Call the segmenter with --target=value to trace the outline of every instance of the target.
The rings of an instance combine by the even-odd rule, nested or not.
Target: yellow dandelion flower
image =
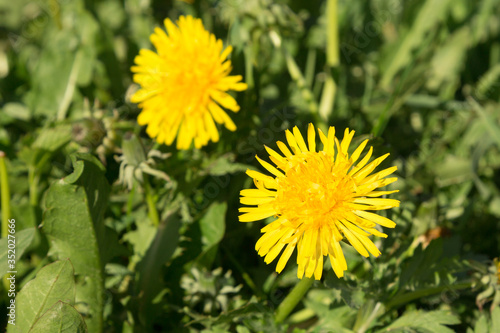
[[[244,222],[251,222],[274,216],[278,218],[260,230],[264,233],[254,246],[260,256],[265,256],[265,261],[268,265],[283,251],[276,267],[278,274],[282,271],[293,252],[297,247],[298,278],[314,276],[318,280],[322,277],[324,256],[329,256],[332,268],[338,277],[342,277],[347,267],[346,261],[340,244],[345,237],[349,242],[361,255],[368,257],[370,253],[377,257],[381,253],[367,236],[372,235],[383,237],[388,236],[375,228],[376,224],[391,228],[395,227],[395,223],[391,220],[371,212],[399,206],[399,201],[380,197],[397,191],[382,191],[376,190],[394,182],[397,178],[384,178],[398,169],[394,166],[375,173],[371,173],[389,154],[384,155],[368,163],[372,155],[372,149],[356,164],[369,140],[361,143],[349,157],[348,148],[354,135],[354,131],[345,130],[344,137],[341,143],[335,136],[335,127],[329,127],[328,136],[318,129],[320,138],[323,145],[323,150],[316,150],[316,133],[313,125],[309,124],[307,139],[307,144],[297,127],[293,127],[293,133],[287,130],[286,137],[291,150],[282,142],[276,142],[283,155],[265,146],[275,166],[257,157],[258,161],[274,176],[267,175],[248,169],[247,174],[252,177],[257,188],[241,190],[240,204],[251,206],[240,208],[239,221]]]
[[[141,49],[132,68],[134,82],[138,83],[141,87],[131,98],[131,102],[138,103],[142,110],[138,117],[138,124],[147,126],[147,134],[160,143],[172,144],[177,135],[177,149],[188,149],[193,140],[196,148],[200,148],[210,141],[217,142],[220,138],[215,122],[223,125],[233,132],[237,127],[223,109],[223,107],[237,113],[240,108],[235,99],[226,92],[230,90],[241,91],[247,88],[240,75],[230,77],[231,61],[226,59],[233,49],[230,45],[223,49],[223,42],[204,29],[202,21],[189,16],[181,16],[175,26],[169,18],[164,21],[167,33],[157,27],[150,38],[157,51]]]

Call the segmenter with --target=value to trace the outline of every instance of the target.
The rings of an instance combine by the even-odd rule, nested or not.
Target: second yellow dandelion
[[[223,47],[223,42],[204,29],[202,21],[189,16],[180,16],[176,27],[169,18],[164,21],[167,33],[157,27],[150,38],[157,51],[157,53],[143,48],[135,59],[136,66],[132,66],[133,78],[141,87],[131,98],[131,102],[138,103],[142,110],[138,118],[138,124],[147,126],[146,133],[160,143],[172,144],[177,136],[177,149],[188,149],[193,141],[196,148],[200,148],[210,141],[217,142],[220,137],[215,123],[222,124],[232,132],[237,128],[223,108],[238,112],[240,108],[235,99],[226,92],[230,90],[241,91],[247,88],[240,75],[229,76],[231,69],[231,61],[227,59],[232,50],[231,46]]]

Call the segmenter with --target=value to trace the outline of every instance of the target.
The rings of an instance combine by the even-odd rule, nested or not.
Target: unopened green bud
[[[72,137],[74,141],[83,146],[95,148],[101,144],[104,137],[105,137],[106,133],[103,123],[100,120],[91,118],[85,118],[74,123],[72,127]]]

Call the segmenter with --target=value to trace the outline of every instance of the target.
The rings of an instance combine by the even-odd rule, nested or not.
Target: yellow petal
[[[250,197],[241,197],[240,200],[241,204],[248,205],[259,205],[261,204],[270,202],[275,200],[275,198],[273,197],[262,197],[258,198]]]
[[[284,243],[279,242],[268,252],[264,259],[265,263],[268,264],[272,262],[279,254],[283,248],[286,244]]]
[[[362,169],[353,174],[353,177],[359,182],[374,170],[383,160],[389,156],[389,153],[386,154],[374,160]]]
[[[293,156],[292,154],[283,142],[279,141],[277,141],[277,144],[279,148],[286,157],[290,157]]]
[[[276,243],[280,242],[281,239],[284,238],[288,237],[292,232],[292,231],[285,228],[281,229],[283,230],[278,229],[278,232],[267,239],[262,245],[258,252],[259,256],[264,256],[273,248]]]
[[[303,138],[297,126],[296,125],[293,129],[293,134],[296,140],[298,146],[302,152],[304,152],[308,151],[307,147]]]
[[[254,212],[246,213],[239,216],[239,221],[242,222],[251,222],[260,220],[274,215],[277,213],[273,210],[261,210],[263,211],[258,211]]]
[[[276,267],[276,272],[281,273],[293,252],[296,246],[296,239],[294,242],[290,242],[286,247],[281,256]]]
[[[310,258],[308,262],[307,266],[305,270],[305,276],[309,278],[313,276],[314,273],[319,260],[318,259]]]
[[[368,152],[360,162],[347,174],[350,176],[351,176],[357,172],[359,170],[364,167],[371,157],[373,151],[373,147],[370,147]]]
[[[342,224],[339,224],[340,228],[350,243],[362,256],[367,257],[369,256],[369,254],[365,247],[363,245],[356,236],[355,234],[354,234],[347,228]]]
[[[264,161],[257,156],[256,157],[256,158],[262,166],[268,170],[270,172],[277,177],[284,177],[286,176],[277,169],[270,164]]]
[[[362,152],[366,146],[369,140],[367,139],[362,142],[353,153],[350,158],[350,163],[353,164],[357,161],[360,156]]]
[[[244,197],[264,197],[275,196],[276,194],[276,192],[271,191],[267,190],[257,189],[245,189],[240,191],[240,195]]]
[[[344,137],[340,145],[340,149],[343,154],[347,156],[348,149],[354,135],[355,131],[351,131],[350,133],[348,128],[345,129]]]
[[[271,242],[272,243],[269,247],[269,248],[276,243],[276,241],[287,231],[284,229],[279,229],[279,228],[272,231],[266,233],[260,237],[255,246],[255,251],[259,251],[265,243]]]
[[[324,261],[323,257],[322,257],[317,260],[317,262],[316,267],[314,272],[314,276],[316,280],[320,280],[323,272],[323,261]]]
[[[308,139],[309,151],[314,152],[316,151],[316,140],[314,126],[311,122],[308,127]]]
[[[286,130],[286,138],[289,145],[295,155],[300,154],[301,151],[297,144],[297,143],[294,136],[293,135],[289,130]]]
[[[389,208],[395,207],[399,207],[400,200],[381,198],[357,198],[353,200],[355,203],[364,204],[372,206],[385,207],[391,207]],[[385,209],[387,208],[382,208]]]
[[[275,179],[270,176],[263,174],[257,171],[252,170],[248,170],[247,169],[246,174],[251,177],[265,182],[274,183],[275,181]]]
[[[391,220],[387,218],[374,213],[363,211],[355,211],[354,213],[363,218],[367,220],[372,221],[382,226],[390,228],[394,228],[397,224]]]

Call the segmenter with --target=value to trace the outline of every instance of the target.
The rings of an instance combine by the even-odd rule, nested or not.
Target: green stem
[[[330,67],[334,67],[339,65],[339,47],[338,24],[338,0],[327,0],[327,32],[326,30],[327,37],[327,63]]]
[[[404,84],[414,64],[410,64],[412,65],[407,66],[402,75],[397,87],[392,94],[389,100],[386,104],[384,108],[377,121],[377,122],[372,131],[372,134],[376,137],[381,136],[385,129],[390,119],[391,112],[395,107],[397,98],[400,97],[401,92]],[[401,98],[400,104],[404,103],[404,98]],[[413,85],[414,88],[418,87],[418,83],[417,85]]]
[[[324,120],[326,120],[330,114],[334,105],[337,87],[332,72],[337,70],[340,62],[339,53],[338,21],[338,0],[328,0],[327,3],[326,13],[327,17],[326,33],[327,39],[326,51],[327,59],[327,78],[324,86],[321,100],[319,108],[319,113]]]
[[[148,177],[144,174],[144,188],[146,200],[148,208],[149,217],[151,221],[152,221],[154,226],[158,227],[160,221],[157,209],[156,210],[155,200],[154,196],[152,192]]]
[[[134,196],[135,196],[136,188],[136,182],[134,182],[132,188],[129,193],[128,195],[126,208],[126,212],[127,216],[131,216],[133,208]]]
[[[71,70],[63,97],[59,105],[59,108],[57,112],[57,120],[63,120],[65,119],[75,91],[76,83],[82,62],[84,58],[83,52],[80,48],[77,52],[75,56]]]
[[[336,85],[334,80],[331,74],[329,73],[324,85],[320,103],[319,110],[320,115],[322,119],[326,121],[331,113],[334,104],[336,92]]]
[[[367,331],[370,327],[372,323],[380,314],[384,313],[384,307],[382,303],[378,302],[373,306],[373,307],[368,317],[364,316],[358,316],[353,330],[358,333],[363,333]],[[360,318],[361,320],[361,325],[357,329],[357,325]],[[365,315],[367,314],[366,312]]]
[[[249,45],[244,49],[245,65],[245,82],[246,82],[248,86],[248,90],[252,90],[254,88],[255,82],[254,84],[253,70],[252,59],[253,59],[252,55],[253,55],[252,51],[252,47]]]
[[[313,85],[314,78],[316,73],[315,72],[316,62],[317,52],[315,48],[310,48],[308,52],[306,63],[305,74],[305,81],[307,86],[310,90]]]
[[[2,151],[0,151],[0,191],[1,195],[2,219],[1,236],[6,238],[8,229],[8,221],[11,216],[10,207],[10,192],[8,180],[8,175],[5,160],[5,153]]]
[[[291,324],[299,324],[311,319],[317,315],[314,311],[308,308],[305,308],[298,311],[297,311],[288,318],[288,322]]]
[[[28,169],[29,191],[29,197],[30,205],[34,207],[38,206],[38,185],[40,177],[36,173],[35,167],[31,166]]]
[[[288,51],[283,45],[281,37],[273,30],[269,31],[269,36],[274,46],[282,51],[285,58],[286,64],[290,75],[297,85],[297,87],[301,90],[302,96],[309,106],[309,110],[315,118],[318,114],[318,106],[315,100],[312,92],[307,85],[306,80],[299,67],[292,56]],[[320,119],[317,120],[320,122]]]
[[[315,279],[304,277],[291,291],[288,295],[278,307],[276,311],[275,318],[276,323],[280,323],[284,321],[301,300],[312,285]]]

